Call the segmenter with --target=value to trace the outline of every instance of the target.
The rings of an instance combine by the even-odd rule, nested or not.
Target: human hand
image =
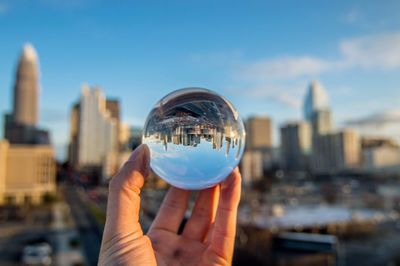
[[[174,187],[170,188],[147,235],[144,235],[139,222],[140,198],[140,191],[149,172],[149,151],[147,145],[141,145],[132,154],[130,158],[116,176],[110,181],[106,220],[99,260],[99,265],[230,265],[232,261],[236,230],[237,210],[240,198],[241,188],[241,177],[237,167],[226,180],[214,187],[200,191],[191,215],[181,235],[177,233],[187,208],[190,191],[179,189]]]

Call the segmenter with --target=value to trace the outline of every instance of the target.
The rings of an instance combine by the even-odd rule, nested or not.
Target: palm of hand
[[[151,238],[153,248],[158,265],[200,265],[211,264],[206,262],[216,261],[220,260],[218,256],[209,250],[210,245],[208,243],[204,243],[186,238],[167,231],[158,231],[154,232]]]
[[[231,265],[235,238],[237,209],[240,198],[241,178],[237,168],[221,185],[212,188],[200,191],[191,215],[184,228],[182,234],[177,233],[187,208],[190,192],[173,187],[170,188],[147,235],[143,235],[139,222],[140,190],[148,173],[148,168],[143,169],[143,165],[148,165],[148,149],[143,149],[137,153],[133,160],[126,163],[122,170],[115,176],[110,184],[107,215],[99,261],[99,265]]]

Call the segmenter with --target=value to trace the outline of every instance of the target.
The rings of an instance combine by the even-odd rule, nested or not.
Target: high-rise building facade
[[[314,173],[321,174],[333,174],[358,168],[361,164],[361,144],[359,136],[357,132],[351,129],[346,129],[339,131],[318,136],[314,147],[313,148],[313,161],[312,161]]]
[[[0,141],[0,204],[39,204],[42,200],[44,195],[49,194],[54,194],[56,189],[55,181],[56,167],[54,157],[54,149],[48,145],[25,145],[21,144],[11,145],[6,141]]]
[[[28,126],[36,126],[38,121],[38,106],[39,84],[38,56],[32,45],[26,44],[24,47],[18,63],[14,88],[13,122]]]
[[[331,145],[333,145],[331,140],[332,134],[332,118],[330,109],[328,96],[323,86],[317,81],[312,81],[304,101],[303,109],[305,120],[309,122],[311,126],[311,154],[310,161],[311,170],[315,173],[319,172],[323,169],[327,169],[328,166],[324,165],[324,163],[331,165],[328,167],[334,167],[335,163],[333,160],[334,156]],[[329,158],[328,157],[332,159],[326,162],[324,158]]]
[[[11,114],[6,114],[5,121],[5,136],[6,140],[0,140],[0,204],[8,203],[13,204],[19,204],[26,203],[35,204],[40,203],[45,194],[54,194],[56,189],[55,180],[55,169],[54,150],[50,143],[47,131],[37,128],[39,107],[38,108],[39,80],[38,58],[36,52],[32,45],[27,44],[23,48],[17,67],[13,98],[13,110]]]
[[[39,107],[39,74],[38,57],[36,52],[32,45],[26,44],[23,48],[17,66],[14,86],[13,103],[13,110],[11,114],[6,114],[5,119],[5,138],[12,144],[50,144],[48,132],[37,127]]]
[[[271,149],[272,145],[272,123],[270,118],[266,116],[262,117],[250,117],[246,122],[246,147],[251,150],[257,149],[258,150],[265,150]]]
[[[78,167],[78,159],[79,143],[78,139],[79,137],[80,115],[80,105],[79,103],[75,103],[72,108],[70,112],[70,128],[69,137],[68,154],[68,158],[69,162],[73,167],[77,169]]]
[[[312,131],[315,136],[320,135],[326,134],[332,131],[332,122],[331,111],[328,109],[320,109],[322,110],[317,110],[312,113],[310,123],[311,121]]]
[[[397,141],[387,138],[380,138],[362,137],[362,162],[363,170],[369,172],[380,171],[393,168],[395,169],[400,167],[400,148]]]
[[[80,114],[78,142],[79,144],[78,159],[80,167],[85,166],[100,165],[104,157],[109,153],[117,150],[118,148],[117,120],[113,118],[111,112],[106,109],[106,100],[98,87],[91,90],[88,86],[84,85],[82,88],[82,93],[80,101]]]
[[[262,167],[263,171],[267,171],[271,169],[275,163],[273,155],[273,138],[272,123],[271,119],[267,116],[257,116],[248,118],[245,124],[246,130],[246,151],[252,152],[253,156],[250,156],[258,159],[261,155]],[[259,155],[254,155],[256,151]],[[253,172],[258,174],[258,171]]]
[[[73,106],[70,116],[70,132],[69,159],[75,168],[83,170],[83,169],[101,167],[106,157],[119,151],[119,134],[118,130],[119,120],[119,103],[115,100],[111,101],[107,105],[107,101],[102,93],[101,89],[97,87],[91,89],[88,85],[83,85],[79,102]]]
[[[281,160],[283,169],[290,171],[305,171],[309,169],[309,162],[311,150],[311,129],[309,123],[303,121],[298,122],[294,122],[288,123],[281,128]]]
[[[304,101],[303,108],[304,116],[306,120],[311,121],[312,116],[315,111],[323,110],[328,108],[329,106],[329,101],[328,96],[325,90],[321,84],[317,81],[312,81],[309,88]]]
[[[252,186],[256,181],[260,180],[263,176],[263,156],[262,152],[258,151],[245,151],[242,158],[240,166],[241,173],[243,178],[243,182],[245,186]]]

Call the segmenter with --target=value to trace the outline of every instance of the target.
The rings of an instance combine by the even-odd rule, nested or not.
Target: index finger
[[[139,223],[140,196],[140,191],[149,172],[149,148],[145,145],[141,145],[134,151],[129,159],[120,170],[116,176],[111,179],[109,186],[109,192],[107,206],[107,214],[104,235],[105,240],[111,235],[121,232],[128,232],[135,230],[138,235],[141,235],[142,233]]]

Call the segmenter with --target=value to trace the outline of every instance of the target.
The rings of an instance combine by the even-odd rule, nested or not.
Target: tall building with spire
[[[36,126],[38,121],[38,106],[39,84],[38,57],[34,47],[30,44],[25,44],[20,57],[18,63],[14,88],[14,97],[12,118],[15,123],[28,126]]]
[[[49,144],[49,139],[47,131],[42,130],[37,127],[39,116],[39,69],[37,52],[31,44],[25,44],[23,48],[17,64],[13,95],[13,109],[11,114],[6,114],[5,121],[5,137],[11,144]]]
[[[13,108],[12,113],[6,114],[5,125],[5,140],[0,140],[0,205],[5,204],[36,204],[40,203],[45,195],[50,194],[54,194],[56,189],[55,180],[55,170],[54,149],[50,144],[47,131],[37,128],[39,107],[38,105],[39,89],[39,79],[38,58],[35,50],[32,45],[26,44],[23,48],[17,65],[16,76],[14,87]]]
[[[328,95],[322,85],[317,81],[313,81],[310,86],[304,101],[304,115],[306,120],[311,124],[312,134],[312,140],[311,169],[314,174],[332,174],[350,170],[359,166],[360,162],[360,141],[357,133],[350,129],[342,129],[335,132],[332,125],[332,117],[329,105]]]
[[[311,82],[310,86],[305,98],[303,106],[303,110],[306,121],[307,120],[311,122],[312,117],[314,112],[329,109],[329,99],[327,94],[325,90],[319,81],[315,80]]]

